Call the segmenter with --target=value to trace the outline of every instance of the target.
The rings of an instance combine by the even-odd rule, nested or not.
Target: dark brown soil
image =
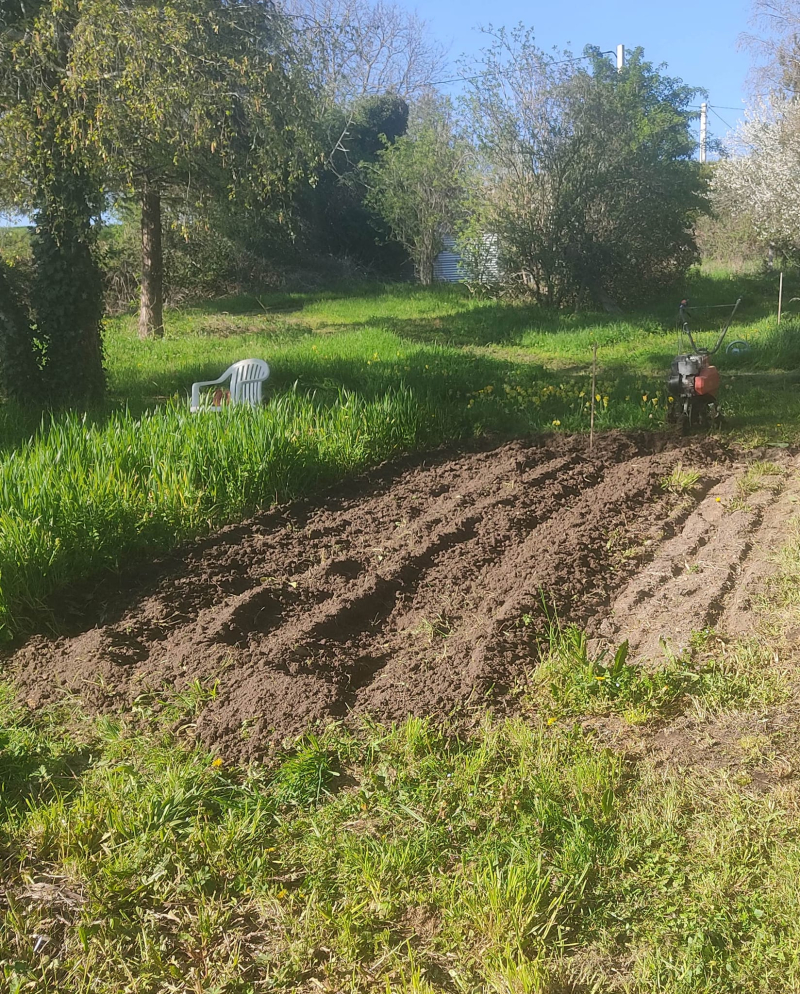
[[[598,634],[604,621],[611,635],[642,620],[641,606],[668,626],[672,601],[648,580],[647,570],[675,572],[676,542],[684,561],[704,543],[700,509],[717,507],[713,487],[727,487],[743,466],[716,440],[686,441],[648,433],[602,435],[590,453],[585,439],[556,438],[512,443],[465,454],[439,453],[384,467],[315,499],[278,508],[191,546],[153,566],[60,599],[60,625],[70,636],[37,635],[11,653],[6,663],[23,696],[36,705],[71,689],[96,708],[123,707],[144,692],[219,681],[219,693],[198,718],[197,735],[233,760],[260,755],[271,744],[317,723],[367,712],[382,720],[459,713],[465,722],[488,706],[509,707],[532,662],[536,635],[546,624],[545,608]],[[677,463],[703,468],[702,480],[691,496],[679,497],[664,492],[661,482]],[[764,521],[763,496],[750,520],[724,526],[726,556],[742,563],[742,529],[753,531]],[[658,626],[653,621],[642,639],[649,650]]]

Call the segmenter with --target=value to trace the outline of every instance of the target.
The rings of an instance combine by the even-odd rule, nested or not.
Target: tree
[[[727,139],[724,146],[725,156],[716,166],[711,186],[712,201],[719,212],[730,214],[733,218],[747,220],[761,239],[775,243],[783,252],[795,252],[800,245],[800,218],[797,211],[797,204],[800,197],[800,102],[777,95],[757,102],[747,113],[745,119]]]
[[[100,396],[104,388],[101,339],[102,287],[94,251],[97,219],[100,213],[100,185],[85,154],[76,106],[65,93],[64,85],[72,53],[72,36],[80,14],[77,0],[16,1],[4,7],[0,24],[0,202],[34,215],[35,286],[32,294],[35,329],[19,318],[5,322],[8,337],[3,350],[4,374],[12,385],[28,384],[25,394],[29,399],[37,386],[49,403],[92,401]]]
[[[139,331],[141,337],[163,334],[162,200],[168,197],[190,216],[212,195],[274,205],[286,198],[305,176],[309,162],[316,156],[308,82],[294,55],[290,28],[272,4],[256,0],[174,0],[168,6],[154,0],[83,0],[75,34],[66,93],[84,109],[81,126],[112,191],[124,198],[135,198],[140,205],[142,230],[142,286]]]
[[[429,26],[417,14],[387,0],[289,0],[287,10],[294,19],[310,70],[318,79],[322,90],[330,104],[346,108],[367,95],[393,93],[410,102],[416,99],[440,77],[446,66],[445,52],[441,45],[431,38]]]
[[[752,0],[752,19],[756,32],[744,35],[744,41],[754,53],[758,61],[754,68],[753,77],[759,88],[787,96],[800,94],[800,0]]]
[[[454,232],[460,220],[467,183],[469,154],[467,146],[456,137],[447,110],[438,105],[424,120],[414,122],[413,133],[399,138],[379,152],[376,163],[365,168],[369,187],[366,202],[387,225],[393,238],[405,248],[413,261],[417,276],[423,284],[433,282],[434,260],[443,247],[443,235]]]
[[[769,95],[757,97],[736,129],[723,142],[723,157],[715,167],[711,188],[711,199],[717,214],[751,229],[759,239],[773,244],[784,253],[795,254],[800,246],[800,226],[796,206],[800,192],[800,0],[753,0],[754,21],[759,33],[746,39],[760,59],[754,75],[759,84],[769,87]]]
[[[580,304],[586,297],[605,304],[610,296],[631,299],[648,284],[666,282],[682,274],[697,255],[692,232],[696,215],[704,209],[702,177],[692,158],[695,146],[689,128],[698,91],[662,75],[635,49],[621,73],[595,48],[587,48],[581,60],[568,53],[546,54],[537,48],[531,31],[495,32],[480,64],[481,75],[464,104],[484,177],[472,208],[472,231],[497,236],[503,270],[516,276],[539,302],[553,305]]]
[[[768,257],[768,246],[764,238],[757,234],[750,218],[736,210],[736,214],[723,203],[718,202],[712,193],[711,201],[712,212],[698,219],[696,234],[698,248],[703,262],[730,272],[744,272],[759,268]],[[716,162],[709,167],[712,173],[712,186],[717,167]]]
[[[405,254],[389,237],[389,230],[364,203],[367,192],[365,168],[376,161],[381,150],[406,133],[410,108],[405,101],[394,93],[364,97],[348,109],[336,107],[326,113],[323,123],[326,146],[331,150],[313,188],[307,191],[297,206],[309,228],[304,241],[307,246],[337,257],[350,257],[374,270],[397,271],[406,260]]]

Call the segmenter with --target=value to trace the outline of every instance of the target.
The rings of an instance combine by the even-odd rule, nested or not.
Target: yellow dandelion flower
[[[648,398],[648,396],[647,394],[643,394],[642,397],[643,402],[647,402]]]
[[[552,421],[552,424],[555,426],[559,426],[561,425],[561,421],[557,419],[556,419]]]
[[[595,400],[599,402],[600,400],[601,402],[601,396],[599,393],[595,395]]]
[[[217,757],[212,761],[211,766],[217,768],[221,767],[223,765],[223,761],[221,757]]]
[[[671,396],[668,397],[668,402],[671,403],[673,403],[674,402],[674,398]]]

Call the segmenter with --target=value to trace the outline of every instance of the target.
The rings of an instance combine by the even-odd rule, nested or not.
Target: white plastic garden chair
[[[270,368],[266,361],[259,359],[246,359],[234,363],[217,380],[196,382],[192,385],[191,404],[192,413],[203,411],[220,412],[223,405],[201,404],[201,389],[220,385],[229,380],[230,405],[246,404],[254,407],[262,402],[262,385],[270,376]]]

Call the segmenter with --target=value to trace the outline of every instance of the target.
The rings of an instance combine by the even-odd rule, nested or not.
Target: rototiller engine
[[[668,381],[669,398],[667,412],[668,420],[681,423],[683,428],[708,427],[719,421],[721,417],[717,397],[720,381],[718,369],[708,361],[720,348],[741,301],[740,297],[734,305],[725,325],[712,349],[700,348],[695,342],[689,324],[690,316],[687,299],[680,303],[680,321],[691,347],[691,352],[679,355],[673,360]]]

